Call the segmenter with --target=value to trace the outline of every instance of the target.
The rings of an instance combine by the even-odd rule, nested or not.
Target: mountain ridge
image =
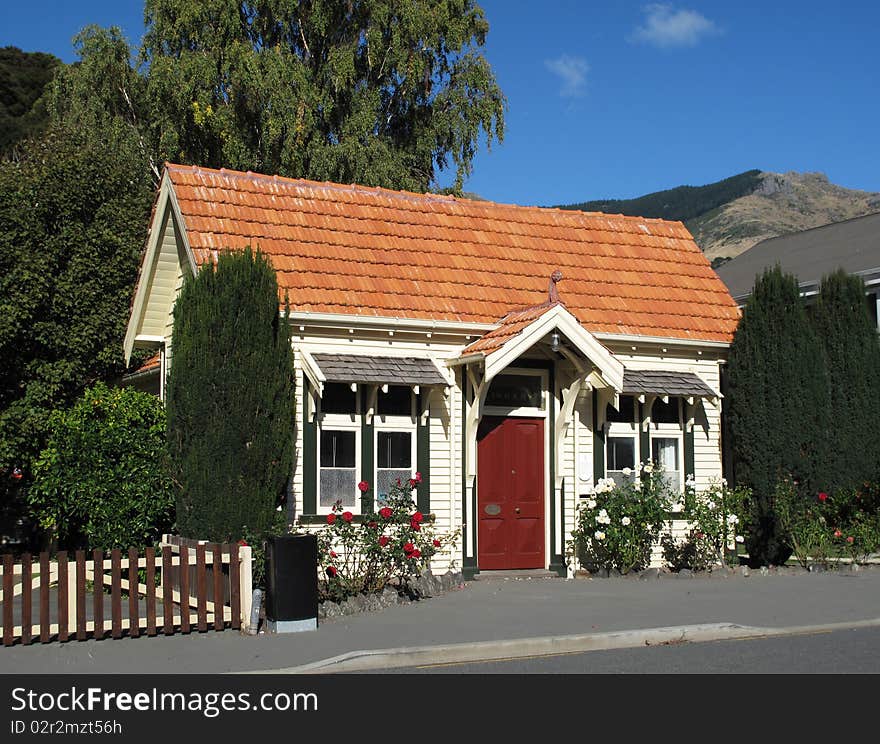
[[[845,188],[832,183],[824,173],[796,172],[777,173],[752,169],[716,182],[699,186],[681,186],[626,200],[598,200],[558,206],[559,208],[678,220],[684,222],[705,254],[716,264],[740,254],[765,239],[820,226],[880,211],[880,193]]]

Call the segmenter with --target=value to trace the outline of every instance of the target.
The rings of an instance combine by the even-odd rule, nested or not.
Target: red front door
[[[544,568],[545,564],[544,495],[544,419],[483,417],[478,430],[478,565],[481,570]]]

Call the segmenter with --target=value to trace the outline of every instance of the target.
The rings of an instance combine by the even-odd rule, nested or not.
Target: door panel
[[[478,565],[483,570],[543,568],[545,564],[544,496],[545,488],[543,419],[484,417],[478,431]]]

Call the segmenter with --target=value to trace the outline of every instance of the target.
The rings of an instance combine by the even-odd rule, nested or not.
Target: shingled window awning
[[[624,373],[622,394],[627,395],[661,397],[672,396],[716,399],[720,396],[701,380],[696,374],[688,372],[675,372],[656,370],[637,370],[625,369]]]
[[[326,382],[352,383],[374,385],[445,386],[449,384],[432,359],[416,357],[394,357],[315,353],[311,356]]]

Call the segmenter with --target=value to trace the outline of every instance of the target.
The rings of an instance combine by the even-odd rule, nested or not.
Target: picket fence
[[[53,560],[47,552],[40,553],[36,561],[27,553],[16,559],[10,554],[3,555],[0,600],[3,646],[60,641],[166,635],[224,629],[246,630],[250,619],[252,562],[251,547],[234,544],[207,543],[164,534],[159,548],[121,550],[58,552]]]

